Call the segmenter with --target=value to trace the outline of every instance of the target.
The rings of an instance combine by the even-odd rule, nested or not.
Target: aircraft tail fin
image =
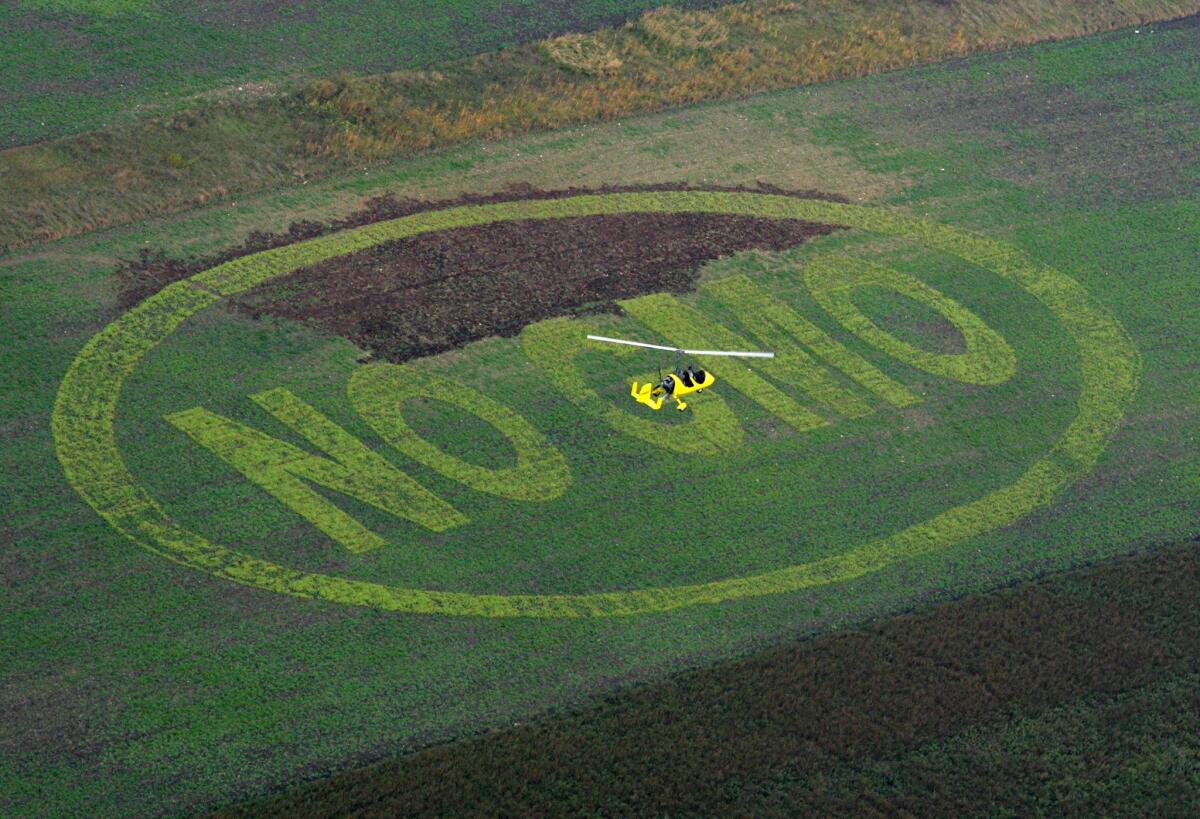
[[[662,402],[662,398],[655,399],[652,395],[654,387],[650,382],[640,386],[636,381],[632,383],[631,392],[631,396],[637,401],[657,410],[661,407]]]

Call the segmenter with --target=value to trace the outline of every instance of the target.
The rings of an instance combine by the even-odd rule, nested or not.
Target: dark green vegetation
[[[432,148],[626,116],[635,113],[876,72],[957,55],[1094,32],[1198,12],[1197,0],[1139,0],[1130,4],[967,0],[946,4],[926,0],[851,2],[755,0],[686,15],[668,8],[647,13],[633,23],[571,38],[532,43],[468,58],[470,47],[439,49],[439,37],[430,37],[425,45],[444,58],[424,68],[369,75],[342,74],[276,90],[229,91],[160,116],[0,153],[0,250],[126,223],[135,219],[312,180]],[[462,24],[466,40],[489,31],[481,18]],[[431,14],[418,31],[445,25],[446,18]],[[204,55],[204,49],[180,49],[179,53]],[[616,4],[632,12],[637,4]]]
[[[622,693],[593,708],[464,740],[346,774],[231,811],[225,816],[556,815],[933,815],[1070,813],[1187,816],[1200,795],[1200,611],[1192,604],[1200,593],[1200,564],[1195,543],[921,610],[863,630],[830,634]]]
[[[739,807],[758,815],[808,809],[817,812],[853,808],[859,813],[888,815],[900,808],[918,815],[962,816],[971,813],[1000,812],[1021,815],[1063,813],[1093,816],[1119,814],[1190,817],[1200,796],[1200,726],[1199,676],[1193,672],[1167,675],[1162,681],[1120,694],[1097,693],[1027,716],[1017,715],[998,724],[978,725],[963,733],[892,758],[843,765],[825,775],[805,778],[783,775],[761,785],[758,794],[739,800]]]
[[[212,809],[297,781],[617,694],[620,688],[974,593],[1196,537],[1197,457],[1200,216],[1194,146],[1200,142],[1200,59],[1196,19],[858,80],[433,154],[355,174],[29,249],[0,265],[0,463],[7,483],[0,532],[0,814],[104,816]],[[798,592],[617,620],[538,621],[405,616],[278,595],[215,579],[158,558],[114,533],[70,488],[57,461],[48,420],[65,369],[95,332],[122,313],[116,259],[159,246],[176,258],[239,245],[252,230],[281,231],[296,220],[334,221],[358,209],[364,196],[443,198],[531,181],[543,188],[660,183],[751,185],[758,179],[794,189],[818,189],[974,231],[1012,245],[1071,276],[1126,327],[1142,361],[1140,389],[1095,469],[1041,511],[1011,526],[851,581]],[[700,283],[744,273],[915,392],[923,402],[798,434],[733,390],[717,390],[745,421],[746,444],[727,458],[673,459],[592,423],[549,386],[510,339],[491,339],[419,364],[479,383],[481,390],[516,407],[564,451],[576,482],[562,498],[539,506],[485,497],[388,450],[349,406],[344,392],[363,350],[309,327],[214,307],[198,315],[134,371],[115,417],[127,465],[169,511],[208,536],[273,561],[357,577],[478,591],[586,591],[734,575],[833,553],[995,488],[1040,454],[1073,414],[1080,381],[1075,353],[1050,316],[996,277],[920,246],[843,232],[805,244],[796,255],[741,254],[705,265]],[[374,509],[330,496],[392,544],[364,558],[348,553],[162,419],[198,405],[307,447],[247,397],[283,385],[470,515],[471,526],[427,536]],[[1192,746],[1163,730],[1162,712],[1188,695],[1188,672],[1168,651],[1178,638],[1137,615],[1106,632],[1077,635],[1094,654],[1056,659],[1066,689],[1050,679],[1009,734],[987,721],[947,741],[928,731],[884,757],[860,758],[822,773],[834,798],[865,776],[909,782],[1019,741],[1023,732],[1082,737],[1125,707],[1148,710],[1127,735],[1146,771],[1165,771]],[[828,250],[864,256],[918,276],[982,316],[1013,345],[1019,369],[1009,383],[987,388],[948,382],[905,366],[850,336],[812,303],[797,275],[809,253]],[[956,340],[914,306],[876,292],[860,306],[898,334],[936,349]],[[462,413],[433,404],[414,411],[413,426],[465,454],[480,431]],[[654,370],[654,359],[596,356],[595,388],[625,408],[628,378]],[[1148,659],[1150,671],[1130,690],[1094,652]],[[660,519],[680,528],[679,538],[624,536]],[[762,793],[805,799],[786,772]],[[1094,794],[1121,784],[1098,769]],[[709,297],[685,297],[733,323]],[[611,327],[650,332],[625,317]]]
[[[279,3],[247,0],[205,4],[175,0],[21,0],[0,5],[0,63],[10,67],[0,74],[0,148],[96,128],[138,114],[167,112],[194,105],[204,96],[237,100],[281,93],[309,76],[341,71],[374,72],[417,68],[560,33],[614,24],[662,3],[649,0],[586,0],[564,3],[541,0],[425,0],[396,3],[389,0]],[[686,0],[665,5],[697,6]]]

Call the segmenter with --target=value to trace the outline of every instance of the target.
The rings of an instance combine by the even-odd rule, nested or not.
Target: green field
[[[2,261],[1,457],[8,483],[0,555],[3,590],[0,675],[0,813],[42,815],[175,813],[218,806],[351,764],[582,703],[632,683],[945,600],[1197,535],[1200,294],[1193,275],[1200,248],[1200,46],[1200,18],[1169,24],[435,154],[311,185],[35,248]],[[423,462],[388,446],[366,415],[382,405],[353,344],[299,324],[247,317],[219,302],[255,277],[284,271],[288,253],[342,253],[391,231],[444,229],[481,216],[471,210],[334,237],[176,285],[122,318],[113,263],[148,246],[180,255],[210,253],[299,219],[337,219],[374,193],[441,198],[529,181],[542,188],[681,182],[701,186],[768,184],[840,194],[848,205],[754,195],[634,195],[493,208],[487,218],[557,218],[588,210],[708,209],[810,217],[850,227],[781,254],[745,253],[706,265],[698,292],[628,301],[623,315],[552,321],[414,363],[415,368],[471,386],[520,415],[561,455],[537,501],[507,498],[529,479],[499,478],[500,494],[469,487],[444,460]],[[658,367],[658,358],[587,350],[571,360],[569,342],[588,331],[692,343],[724,340],[702,320],[799,358],[787,336],[762,330],[752,295],[801,317],[911,394],[911,401],[833,369],[828,377],[862,409],[839,412],[827,391],[797,388],[780,369],[723,367],[717,390],[696,400],[693,415],[636,416],[626,385]],[[308,520],[180,430],[221,415],[314,455],[322,451],[279,417],[302,402],[458,511],[439,533],[328,489],[303,489]],[[492,472],[521,465],[495,431],[442,401],[408,403],[406,421],[444,451]],[[358,522],[360,539],[329,536],[330,508]],[[363,529],[387,544],[363,552]],[[152,337],[139,361],[120,358]]]
[[[166,113],[194,104],[201,95],[238,100],[285,90],[308,76],[343,71],[387,71],[418,68],[568,31],[607,26],[660,4],[646,0],[590,0],[565,6],[538,0],[463,2],[304,2],[283,4],[246,0],[201,7],[177,0],[20,0],[0,6],[0,60],[23,69],[0,73],[0,148],[88,130],[148,113]],[[697,3],[679,2],[664,5],[690,6]]]

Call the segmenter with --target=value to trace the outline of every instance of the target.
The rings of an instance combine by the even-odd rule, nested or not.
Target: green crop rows
[[[1193,147],[1200,139],[1200,83],[1194,26],[1136,35],[1131,32],[586,129],[567,141],[538,138],[462,149],[354,177],[44,247],[0,266],[0,457],[7,483],[1,535],[0,814],[126,815],[208,808],[347,763],[506,722],[799,634],[820,633],[899,610],[1195,535],[1200,465],[1196,443],[1200,220]],[[745,253],[706,265],[698,292],[627,300],[624,315],[554,320],[409,365],[361,364],[354,346],[295,323],[251,319],[224,306],[224,297],[295,266],[367,246],[418,225],[427,231],[500,217],[556,217],[618,201],[599,197],[431,213],[243,258],[166,289],[128,314],[117,310],[111,260],[146,245],[205,252],[238,243],[251,228],[280,229],[297,214],[334,219],[359,194],[501,189],[508,182],[629,184],[670,179],[738,185],[758,178],[841,193],[856,205],[827,205],[849,228],[785,253]],[[430,599],[546,600],[715,585],[754,576],[784,577],[764,594],[715,594],[670,605],[612,606],[625,617],[455,617],[333,602],[318,577],[421,591]],[[693,413],[637,414],[627,384],[654,376],[658,358],[586,347],[579,336],[589,331],[651,338],[737,340],[787,351],[774,365],[722,369],[717,389],[696,399]],[[716,205],[719,195],[623,199],[645,210]],[[185,567],[137,544],[195,546]],[[263,460],[233,463],[245,440],[262,443]],[[426,497],[429,527],[399,514]],[[745,195],[780,214],[799,200]],[[245,558],[222,577],[195,568],[223,565],[233,550]],[[861,549],[901,536],[901,554]],[[354,525],[322,529],[332,508]],[[791,583],[804,565],[823,583]],[[418,395],[397,405],[386,398],[407,387]],[[1073,117],[1049,117],[1031,98]]]
[[[1200,709],[1195,708],[1200,614],[1192,604],[1200,587],[1195,542],[933,606],[849,631],[797,641],[622,692],[592,706],[364,766],[220,813],[221,818],[343,814],[351,810],[378,815],[449,815],[484,804],[505,815],[596,815],[632,804],[640,815],[977,815],[982,808],[1000,815],[1187,815],[1200,789],[1195,773],[1200,747]]]

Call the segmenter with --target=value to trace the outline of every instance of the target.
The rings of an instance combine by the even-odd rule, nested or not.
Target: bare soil
[[[390,242],[306,268],[258,288],[233,302],[254,318],[270,315],[303,322],[345,337],[380,358],[396,362],[452,349],[487,336],[514,336],[527,324],[555,316],[602,311],[619,312],[616,300],[653,292],[693,290],[699,267],[709,260],[751,249],[780,251],[838,227],[801,221],[711,214],[632,214],[540,220],[524,220],[438,232]],[[559,198],[597,191],[593,189],[542,190],[522,185],[496,195],[433,202],[387,198],[372,200],[366,209],[334,224],[296,223],[283,235],[254,234],[240,247],[208,259],[177,260],[149,252],[121,267],[122,306],[130,306],[166,284],[230,258],[345,228],[456,205],[515,200]],[[759,188],[797,197],[833,199],[820,193]],[[601,191],[680,189],[684,186],[656,186],[652,188],[605,188]]]

